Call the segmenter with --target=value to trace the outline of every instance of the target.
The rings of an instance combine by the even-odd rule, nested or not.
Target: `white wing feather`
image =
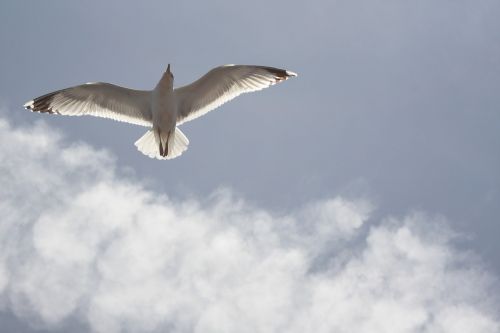
[[[73,116],[89,115],[99,117],[108,118],[137,125],[148,126],[152,126],[151,95],[151,91],[134,90],[106,83],[99,82],[97,83],[89,83],[56,91],[34,99],[26,103],[24,107],[35,112],[50,113]]]
[[[268,87],[296,75],[295,73],[285,70],[271,67],[242,65],[227,65],[214,68],[198,80],[189,85],[174,89],[178,110],[177,126],[201,116],[238,96],[243,93],[257,91]]]

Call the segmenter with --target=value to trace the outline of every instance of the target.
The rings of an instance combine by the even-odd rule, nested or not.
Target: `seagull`
[[[24,104],[25,108],[34,112],[74,116],[88,115],[111,119],[147,127],[150,129],[134,143],[139,151],[151,158],[163,160],[178,157],[187,149],[190,142],[177,126],[199,117],[244,93],[258,91],[297,75],[292,71],[266,66],[244,65],[225,65],[214,68],[196,81],[188,85],[176,88],[173,87],[174,78],[169,63],[167,68],[154,90],[135,90],[103,82],[88,83],[52,92],[34,99]]]

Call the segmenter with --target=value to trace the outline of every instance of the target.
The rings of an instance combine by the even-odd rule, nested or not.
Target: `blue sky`
[[[4,188],[1,197],[11,217],[2,232],[15,230],[21,237],[9,245],[1,307],[1,321],[23,331],[78,329],[104,331],[125,329],[149,331],[168,327],[173,331],[210,330],[216,317],[228,332],[246,322],[238,322],[239,314],[224,311],[237,305],[246,310],[258,308],[258,296],[247,302],[228,296],[205,312],[180,302],[143,301],[145,308],[154,303],[164,316],[145,313],[156,326],[148,327],[128,311],[114,312],[102,299],[112,299],[116,289],[109,274],[123,274],[113,250],[101,254],[103,236],[115,232],[133,236],[131,222],[117,212],[105,219],[113,226],[100,233],[99,221],[106,215],[98,202],[83,209],[96,212],[78,224],[79,208],[66,196],[84,197],[93,192],[112,203],[112,186],[130,188],[122,194],[145,196],[144,204],[131,209],[138,215],[156,207],[172,218],[164,222],[174,234],[190,230],[200,237],[172,238],[169,247],[157,246],[159,252],[181,246],[197,249],[193,244],[209,235],[234,235],[223,244],[251,246],[235,257],[255,263],[273,259],[256,250],[265,243],[270,252],[291,260],[271,265],[270,278],[289,284],[281,299],[287,304],[268,303],[291,317],[305,309],[290,307],[287,293],[301,292],[311,305],[311,317],[287,330],[321,330],[313,325],[327,314],[315,300],[318,288],[339,302],[348,302],[335,292],[343,276],[362,275],[376,267],[382,276],[417,269],[440,277],[431,283],[454,286],[452,281],[470,278],[463,269],[471,266],[477,284],[466,285],[459,301],[451,299],[425,308],[448,290],[432,291],[401,316],[400,332],[435,330],[456,331],[446,324],[470,312],[470,318],[489,318],[484,331],[498,326],[498,300],[477,301],[483,294],[498,295],[500,190],[500,93],[499,3],[495,1],[338,1],[237,3],[224,1],[173,4],[160,1],[143,4],[125,2],[37,3],[17,0],[0,4],[0,96],[3,148]],[[101,119],[51,117],[27,112],[20,107],[29,99],[60,88],[91,81],[103,81],[139,89],[152,89],[169,62],[175,75],[175,86],[191,82],[215,66],[228,63],[257,64],[286,68],[298,73],[299,77],[258,93],[242,96],[201,118],[181,126],[191,143],[188,151],[180,158],[170,161],[150,160],[138,152],[133,144],[145,129]],[[91,252],[60,262],[53,279],[72,275],[70,262],[78,262],[81,269],[100,272],[90,276],[87,283],[109,291],[108,295],[82,288],[66,306],[68,313],[56,311],[62,304],[46,302],[43,281],[22,279],[28,275],[18,267],[38,267],[63,253],[80,253],[78,249],[50,247],[51,241],[60,244],[78,230],[87,230],[91,240],[81,246]],[[352,287],[360,300],[353,307],[364,305],[373,310],[365,326],[382,333],[392,305],[374,293],[364,293],[357,284]],[[271,289],[275,285],[258,273],[269,268],[254,264],[255,270],[227,273],[238,296],[252,293],[238,287],[241,276],[254,276],[252,281]],[[191,253],[195,257],[206,250],[212,257],[199,260],[224,272],[233,263],[215,248],[200,248]],[[174,258],[178,268],[210,283],[205,291],[219,295],[225,288],[212,276],[200,275],[180,257]],[[421,282],[412,280],[400,291],[398,281],[385,289],[375,283],[371,288],[412,295]],[[408,261],[377,262],[384,241],[395,246],[384,249],[388,258],[402,250]],[[426,318],[425,313],[442,313],[442,322],[410,325],[404,318]],[[62,193],[62,207],[45,207],[42,194]],[[289,235],[279,228],[258,234],[263,225],[278,225],[289,218],[293,223]],[[165,287],[166,281],[158,269],[149,290],[137,290],[140,295]],[[335,319],[345,315],[332,313],[328,328],[364,330]],[[266,316],[250,310],[252,321],[273,331]],[[328,225],[324,245],[310,246],[311,238],[320,240],[324,225]],[[147,227],[136,248],[147,255]],[[15,243],[39,250],[23,258]],[[205,304],[198,289],[187,297],[193,303]],[[430,250],[417,260],[410,256],[418,247]],[[14,202],[25,196],[32,202],[21,210]],[[469,309],[456,313],[448,308],[458,302]],[[99,319],[93,309],[99,309],[114,320]],[[315,266],[320,272],[316,277],[301,272]],[[17,228],[13,216],[22,220],[27,229]],[[128,248],[135,249],[126,239],[115,244]],[[43,233],[43,226],[53,226],[54,235]],[[36,147],[37,133],[48,144]],[[59,156],[57,148],[80,159]],[[185,308],[189,319],[174,315]],[[23,230],[39,236],[25,240]],[[236,205],[235,212],[223,205],[228,202]],[[152,228],[162,234],[163,223]],[[184,228],[175,220],[190,221]],[[57,282],[51,288],[62,293]],[[407,239],[411,248],[400,247]],[[115,204],[126,212],[121,200]],[[251,221],[247,230],[241,221]],[[307,289],[297,289],[302,280]],[[148,217],[137,220],[147,225]]]

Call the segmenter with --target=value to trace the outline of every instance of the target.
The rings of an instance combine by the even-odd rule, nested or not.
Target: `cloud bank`
[[[370,221],[372,206],[367,202],[336,197],[307,204],[295,211],[280,215],[251,205],[226,190],[217,191],[210,199],[180,200],[149,190],[138,181],[121,176],[111,155],[82,143],[66,145],[63,137],[42,123],[29,127],[12,127],[4,118],[0,123],[0,217],[0,310],[12,312],[23,321],[56,329],[66,320],[77,320],[97,332],[397,332],[500,332],[499,304],[493,296],[499,291],[494,277],[482,268],[473,254],[458,249],[454,244],[455,234],[448,228],[445,220],[419,213],[377,222]]]

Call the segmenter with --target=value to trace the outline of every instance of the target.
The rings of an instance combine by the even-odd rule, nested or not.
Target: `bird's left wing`
[[[177,88],[174,91],[178,107],[178,112],[177,125],[195,119],[229,101],[241,94],[261,90],[298,74],[289,71],[272,67],[243,65],[225,65],[213,69],[192,84]]]
[[[151,91],[134,90],[107,83],[97,82],[99,83],[89,83],[53,92],[34,99],[26,103],[24,107],[32,111],[37,112],[74,116],[89,115],[117,120],[143,126],[152,126],[151,95]]]

